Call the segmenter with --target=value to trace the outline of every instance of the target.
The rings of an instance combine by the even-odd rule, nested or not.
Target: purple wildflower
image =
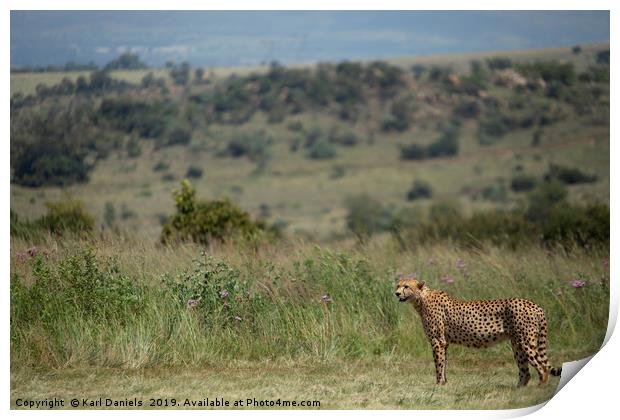
[[[442,281],[447,284],[452,284],[454,283],[454,279],[451,276],[447,275],[442,278]]]
[[[237,315],[233,318],[237,321],[240,322],[242,321],[242,317],[241,317]]]
[[[331,297],[327,294],[321,297],[322,302],[325,303],[331,303],[332,301]]]
[[[220,297],[224,299],[225,298],[229,296],[229,292],[226,290],[222,290],[220,293]]]
[[[571,281],[571,286],[574,288],[580,288],[584,286],[585,286],[586,282],[578,279]]]
[[[193,299],[189,299],[187,302],[187,307],[190,309],[194,309],[199,305],[200,301],[200,299],[197,300]]]
[[[603,267],[605,268],[609,268],[609,261],[610,260],[606,259],[604,260],[603,261]]]
[[[460,270],[462,270],[466,269],[466,265],[464,261],[462,259],[458,258],[457,257],[456,264],[456,268]]]
[[[34,246],[32,247],[27,249],[26,252],[30,257],[36,257],[38,254],[38,250],[36,246]]]

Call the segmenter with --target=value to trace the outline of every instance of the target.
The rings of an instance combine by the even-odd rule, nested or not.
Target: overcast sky
[[[557,11],[489,12],[376,12],[164,12],[92,11],[78,12],[56,11],[11,11],[11,66],[61,64],[68,61],[105,63],[127,50],[135,52],[149,65],[160,66],[167,61],[187,61],[199,66],[234,66],[275,60],[285,63],[377,58],[436,54],[566,46],[609,41],[609,12]]]

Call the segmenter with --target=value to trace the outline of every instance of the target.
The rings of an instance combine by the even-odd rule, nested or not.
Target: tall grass
[[[408,305],[399,304],[392,294],[396,272],[414,272],[432,287],[446,290],[454,296],[469,299],[521,297],[533,300],[545,309],[549,323],[550,356],[553,364],[590,354],[599,348],[606,331],[609,294],[608,254],[602,253],[555,253],[536,248],[508,252],[497,247],[475,252],[444,245],[404,252],[391,242],[377,239],[361,247],[324,248],[300,242],[257,249],[236,244],[208,250],[191,245],[165,247],[125,238],[102,238],[94,240],[48,240],[37,248],[28,250],[28,244],[18,239],[12,240],[11,271],[11,366],[52,368],[88,366],[129,368],[214,365],[242,360],[322,361],[373,360],[378,358],[430,356],[418,317]],[[570,283],[579,278],[586,285],[575,289]],[[509,360],[511,354],[502,347],[489,351],[504,352]]]

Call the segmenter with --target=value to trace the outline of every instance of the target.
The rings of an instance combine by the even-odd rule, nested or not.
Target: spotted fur
[[[526,386],[530,379],[529,365],[533,366],[538,373],[541,385],[548,381],[549,374],[556,376],[561,375],[561,368],[551,368],[547,356],[547,323],[543,309],[532,302],[524,299],[511,299],[464,301],[452,298],[445,292],[428,288],[423,281],[412,279],[401,279],[396,286],[396,295],[400,301],[411,303],[421,317],[425,333],[432,347],[436,371],[437,384],[446,384],[447,347],[451,344],[458,344],[478,348],[488,347],[507,339],[511,341],[513,352],[519,371],[519,379],[518,386]]]

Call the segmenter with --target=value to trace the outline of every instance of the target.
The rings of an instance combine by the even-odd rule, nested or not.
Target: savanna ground
[[[378,239],[365,246],[330,248],[299,242],[256,250],[243,247],[212,249],[209,257],[200,256],[201,248],[190,244],[168,249],[131,239],[106,238],[93,240],[47,241],[37,247],[38,258],[23,253],[28,243],[13,239],[11,383],[11,405],[15,408],[16,398],[83,398],[142,399],[146,405],[150,398],[200,399],[319,400],[322,408],[448,408],[491,409],[523,407],[541,403],[552,396],[559,380],[552,377],[549,384],[539,388],[535,374],[529,386],[516,389],[517,369],[507,342],[489,349],[477,350],[453,346],[449,349],[448,386],[435,386],[432,356],[418,317],[409,305],[399,304],[392,294],[396,271],[414,271],[431,285],[463,298],[493,298],[515,296],[531,299],[545,308],[549,321],[549,354],[552,365],[589,356],[599,348],[606,330],[609,293],[607,253],[562,253],[533,249],[511,252],[495,248],[475,251],[444,245],[404,252],[389,238]],[[122,282],[94,292],[100,274],[114,273],[132,281],[133,287],[117,294]],[[28,284],[39,292],[53,282],[58,300],[42,304],[16,284]],[[204,302],[196,308],[188,307],[187,297],[200,295]],[[208,291],[191,288],[203,281],[213,286]],[[96,249],[93,260],[76,250]],[[571,285],[576,277],[587,283],[579,289]],[[183,291],[171,285],[181,283],[188,285]],[[163,282],[164,274],[177,281]],[[36,314],[21,312],[35,309]]]

